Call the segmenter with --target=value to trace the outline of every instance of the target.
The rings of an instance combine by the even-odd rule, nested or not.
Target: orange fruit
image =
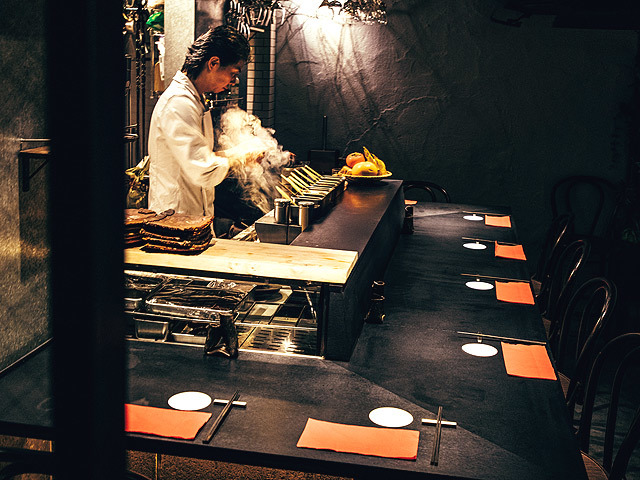
[[[378,175],[378,169],[374,163],[366,161],[364,162],[360,162],[355,165],[352,169],[352,175],[359,176],[374,176]]]
[[[353,168],[354,165],[361,162],[365,162],[366,160],[363,154],[358,152],[353,152],[348,155],[345,160],[348,167]]]

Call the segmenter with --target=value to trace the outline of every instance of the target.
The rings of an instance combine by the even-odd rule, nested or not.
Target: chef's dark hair
[[[189,47],[185,60],[181,70],[192,80],[196,78],[203,69],[209,59],[214,56],[220,58],[220,65],[223,67],[234,64],[240,61],[248,62],[250,58],[250,47],[247,39],[234,28],[229,26],[219,26],[214,29],[210,29],[205,33],[196,39],[194,43]]]

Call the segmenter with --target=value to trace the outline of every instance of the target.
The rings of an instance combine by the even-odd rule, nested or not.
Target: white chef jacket
[[[153,112],[150,125],[148,144],[150,161],[149,209],[159,212],[172,208],[177,212],[195,215],[214,215],[214,196],[215,186],[222,182],[229,170],[228,160],[224,157],[216,156],[213,151],[214,139],[210,113],[205,107],[194,85],[183,72],[178,71],[169,86],[158,100]]]

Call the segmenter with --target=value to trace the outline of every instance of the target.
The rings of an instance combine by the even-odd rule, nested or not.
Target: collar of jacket
[[[173,80],[181,84],[193,95],[195,99],[199,99],[203,110],[202,115],[206,113],[207,109],[206,108],[204,96],[199,94],[191,80],[188,77],[188,76],[181,71],[177,71],[174,76]]]

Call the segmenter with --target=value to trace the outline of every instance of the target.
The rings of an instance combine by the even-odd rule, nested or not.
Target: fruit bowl
[[[388,178],[392,176],[392,172],[387,171],[387,172],[381,175],[370,176],[358,175],[349,175],[347,174],[343,175],[350,183],[361,184],[367,184],[376,183],[383,179]]]

